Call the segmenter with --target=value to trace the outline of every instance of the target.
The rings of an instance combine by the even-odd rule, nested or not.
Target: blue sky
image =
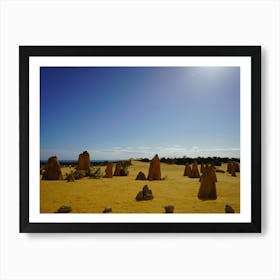
[[[220,156],[239,157],[240,153],[240,67],[41,67],[40,74],[40,156],[42,161],[56,154],[60,160],[77,159],[80,152],[88,149],[92,160],[109,160],[145,157],[151,158],[154,154],[158,153],[160,157],[172,157],[185,156],[189,157],[206,156]]]

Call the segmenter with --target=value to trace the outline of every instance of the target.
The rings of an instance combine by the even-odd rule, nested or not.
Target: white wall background
[[[169,279],[280,279],[280,264],[279,169],[279,73],[280,31],[279,24],[280,4],[278,0],[206,1],[66,1],[14,1],[0,0],[0,17],[1,67],[0,96],[1,146],[0,161],[1,165],[0,184],[0,279]],[[19,234],[19,152],[18,51],[18,45],[262,45],[262,176],[263,234]]]

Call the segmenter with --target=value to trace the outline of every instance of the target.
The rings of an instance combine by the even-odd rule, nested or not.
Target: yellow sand
[[[114,213],[163,213],[165,205],[171,204],[175,206],[174,213],[224,213],[225,204],[230,204],[236,212],[240,212],[240,180],[239,173],[236,173],[237,177],[233,177],[228,173],[216,173],[218,182],[216,183],[217,195],[217,200],[202,201],[197,198],[197,194],[200,186],[199,179],[192,179],[183,176],[185,165],[172,165],[161,163],[161,175],[164,180],[158,181],[139,181],[135,179],[139,171],[143,171],[147,177],[149,167],[149,163],[133,161],[129,169],[129,175],[126,177],[119,177],[95,179],[83,178],[74,182],[60,181],[51,181],[41,180],[40,191],[40,209],[41,213],[54,213],[61,205],[67,205],[72,207],[72,213],[101,213],[106,206],[111,206]],[[145,184],[153,191],[154,199],[150,201],[143,201],[137,202],[135,198],[138,192],[142,189]],[[62,169],[63,174],[68,173],[74,168],[64,167]],[[220,169],[226,170],[226,165],[223,165]],[[104,172],[105,166],[100,168]]]

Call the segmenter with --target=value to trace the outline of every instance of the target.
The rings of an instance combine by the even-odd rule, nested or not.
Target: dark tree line
[[[202,157],[192,158],[186,157],[178,158],[180,157],[170,158],[162,157],[160,160],[160,162],[170,164],[184,165],[188,163],[191,164],[196,160],[198,163],[199,164],[203,163],[205,164],[209,164],[217,166],[221,166],[223,162],[224,163],[227,163],[229,159],[230,160],[240,163],[240,159],[238,158],[218,157],[205,157],[207,158]],[[144,159],[140,159],[140,161],[145,162],[149,162],[151,161],[147,158],[142,158]]]

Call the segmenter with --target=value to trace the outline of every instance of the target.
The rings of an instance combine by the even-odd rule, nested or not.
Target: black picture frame
[[[261,232],[261,46],[19,46],[19,64],[20,132],[20,233],[72,233],[76,232],[83,233],[185,233],[253,233],[257,233]],[[29,121],[31,117],[29,109],[29,66],[30,58],[37,56],[60,56],[64,57],[79,56],[103,56],[107,57],[116,56],[153,56],[157,57],[172,56],[193,56],[204,57],[208,56],[218,57],[223,56],[236,57],[245,56],[251,58],[251,187],[251,222],[224,223],[164,223],[160,222],[156,223],[55,223],[34,223],[29,221],[29,176],[30,172],[29,167],[29,155],[30,151],[29,142]]]

